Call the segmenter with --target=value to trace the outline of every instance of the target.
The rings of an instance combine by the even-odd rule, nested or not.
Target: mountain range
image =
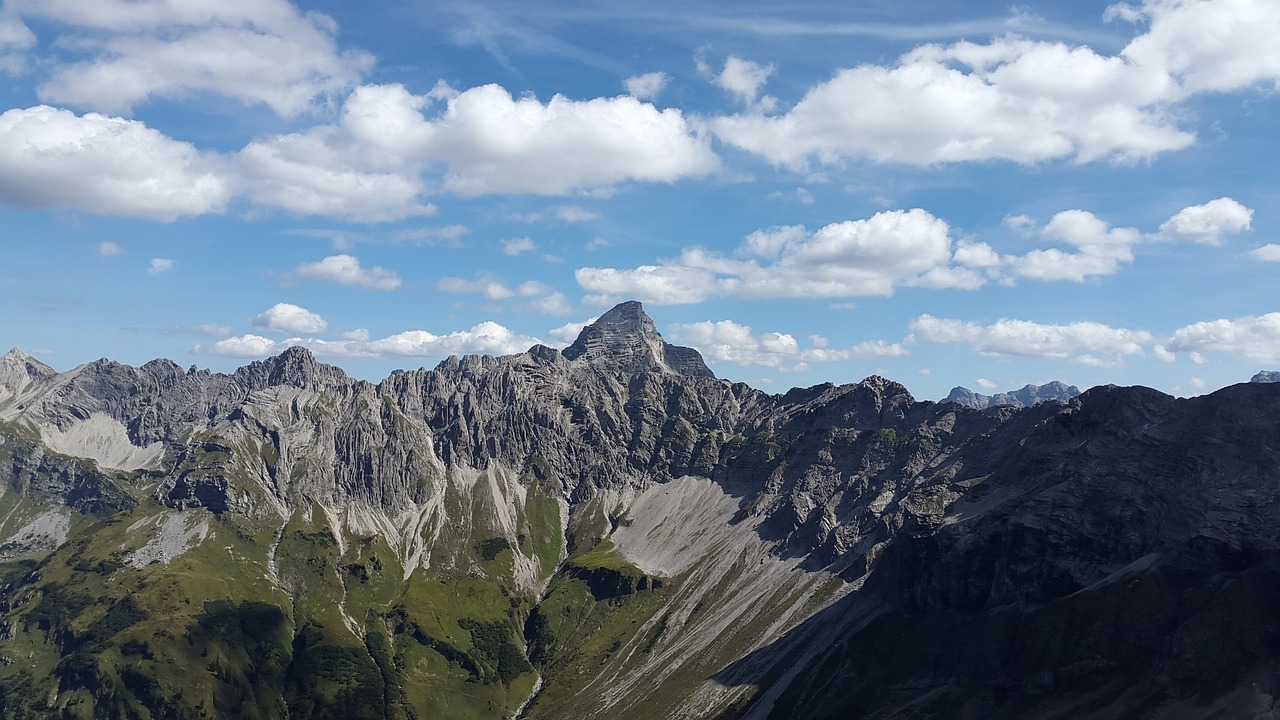
[[[601,315],[564,351],[538,345],[520,355],[451,357],[432,370],[400,371],[376,384],[354,379],[299,347],[224,375],[157,360],[136,368],[102,360],[59,373],[17,349],[0,358],[0,706],[10,718],[1280,718],[1280,383],[1247,383],[1183,400],[1145,388],[1098,387],[1049,403],[979,407],[916,401],[903,386],[881,377],[772,394],[716,378],[695,350],[667,344],[637,302]]]

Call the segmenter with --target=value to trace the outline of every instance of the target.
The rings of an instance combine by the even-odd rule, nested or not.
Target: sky
[[[903,384],[919,399],[941,399],[956,385],[987,393],[1046,383],[1145,385],[1179,396],[1201,395],[1280,365],[1280,3],[1275,0],[1149,0],[1132,4],[974,1],[650,2],[231,0],[0,0],[0,347],[19,347],[61,371],[104,357],[137,366],[157,357],[223,372],[301,344],[354,376],[376,382],[397,369],[431,368],[450,354],[513,354],[538,343],[565,347],[584,325],[621,300],[640,300],[668,341],[698,348],[717,375],[771,392],[880,374]]]

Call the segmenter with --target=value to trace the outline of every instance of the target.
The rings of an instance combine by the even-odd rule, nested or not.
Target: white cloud
[[[1149,31],[1135,39],[1121,52],[1124,57],[1137,66],[1158,68],[1175,79],[1177,92],[1184,95],[1203,91],[1230,91],[1280,79],[1280,49],[1274,41],[1280,29],[1280,5],[1271,0],[1145,0],[1139,6],[1117,5],[1108,9],[1108,16],[1138,22],[1149,21]]]
[[[350,255],[342,254],[327,257],[320,261],[300,265],[294,273],[300,277],[377,290],[395,290],[403,284],[401,278],[395,273],[380,267],[363,268],[357,258]]]
[[[233,161],[244,178],[246,197],[257,204],[300,213],[330,215],[373,223],[436,214],[436,207],[422,200],[425,194],[447,191],[466,196],[509,193],[562,195],[608,189],[622,182],[670,182],[711,173],[720,166],[708,140],[697,135],[678,109],[660,110],[629,96],[576,101],[557,95],[544,104],[530,95],[516,99],[500,86],[488,85],[460,92],[442,85],[425,95],[414,95],[400,85],[367,85],[356,88],[345,101],[339,123],[255,141],[236,154]],[[569,211],[566,222],[586,218]]]
[[[526,236],[504,240],[502,242],[504,255],[517,256],[535,249],[536,245],[532,239]]]
[[[10,15],[50,22],[66,30],[52,44],[59,49],[70,49],[87,59],[67,63],[58,58],[45,60],[53,69],[52,77],[37,90],[42,100],[126,114],[133,105],[155,98],[182,99],[198,93],[212,93],[252,104],[264,104],[281,116],[292,116],[314,106],[317,100],[333,96],[354,85],[372,67],[373,58],[364,52],[339,51],[334,40],[337,26],[329,17],[313,12],[304,13],[285,0],[219,3],[147,0],[11,0],[4,5]]]
[[[695,303],[714,296],[765,297],[842,297],[891,294],[899,284],[918,284],[939,287],[976,287],[985,281],[974,273],[952,268],[953,252],[948,223],[921,209],[877,213],[871,218],[830,224],[810,234],[801,226],[776,227],[750,234],[732,258],[697,248],[686,249],[678,258],[656,265],[645,265],[629,270],[587,267],[578,269],[575,276],[592,301],[606,302],[627,296],[656,304]]]
[[[307,335],[324,333],[328,328],[328,323],[319,315],[299,306],[288,303],[278,303],[259,315],[253,318],[251,322],[255,328],[283,333]]]
[[[713,273],[678,265],[642,265],[630,270],[610,268],[583,267],[575,270],[575,277],[579,285],[589,293],[584,299],[591,304],[608,305],[622,298],[632,298],[655,304],[684,304],[701,302],[713,294],[715,277]]]
[[[1077,252],[1069,252],[1053,248],[1032,251],[1023,256],[1007,258],[1012,274],[1018,277],[1042,280],[1067,280],[1080,283],[1093,276],[1116,274],[1121,264],[1133,262],[1132,246],[1142,241],[1142,234],[1131,228],[1114,228],[1091,213],[1081,210],[1068,210],[1056,214],[1047,225],[1040,229],[1040,236],[1071,246]],[[1030,225],[1020,224],[1022,228],[1029,229]]]
[[[477,354],[507,355],[526,351],[530,347],[540,342],[537,338],[518,335],[498,323],[489,321],[481,323],[466,331],[456,331],[442,336],[423,331],[409,331],[367,343],[366,347],[371,352],[386,356],[442,357],[453,355]]]
[[[166,272],[172,269],[175,265],[175,261],[171,259],[159,258],[152,258],[149,263],[148,272],[152,274],[158,274]]]
[[[599,317],[593,317],[581,322],[571,322],[552,330],[548,332],[548,345],[553,347],[562,348],[566,347],[576,340],[578,336],[585,327],[594,323]]]
[[[868,64],[839,70],[832,79],[813,86],[797,104],[777,116],[753,112],[711,119],[711,127],[722,141],[758,154],[776,164],[802,168],[810,164],[837,165],[853,160],[922,165],[957,162],[1003,160],[1026,164],[1048,161],[1142,160],[1192,145],[1196,135],[1179,127],[1169,106],[1197,93],[1230,91],[1280,80],[1280,7],[1272,0],[1147,0],[1138,7],[1114,6],[1107,15],[1150,24],[1116,56],[1103,55],[1087,47],[1006,37],[984,44],[966,42],[918,47],[891,65]]]
[[[223,210],[231,194],[214,158],[206,156],[187,143],[175,141],[137,121],[106,117],[95,113],[78,116],[67,110],[41,106],[24,109],[12,109],[0,114],[0,200],[21,206],[41,208],[75,208],[93,212],[166,221]]]
[[[556,217],[563,222],[573,223],[591,221],[600,219],[601,215],[597,212],[588,210],[579,206],[561,206],[556,209]]]
[[[975,381],[978,386],[983,389],[988,390],[994,389],[998,387],[997,383],[986,378],[980,378]]]
[[[250,334],[227,338],[216,342],[209,346],[196,346],[193,351],[216,355],[243,358],[261,357],[283,351],[284,347],[274,341],[261,336]]]
[[[98,242],[95,247],[99,256],[104,257],[113,257],[125,255],[125,249],[115,242]]]
[[[337,128],[322,126],[308,131],[252,142],[232,157],[243,179],[245,196],[253,203],[300,214],[334,216],[365,222],[380,222],[435,215],[438,208],[420,199],[427,189],[416,169],[397,163],[391,168],[366,154]]]
[[[442,278],[437,285],[437,289],[443,292],[462,294],[479,294],[492,301],[507,301],[514,309],[545,314],[564,315],[572,311],[572,307],[563,294],[549,285],[536,281],[527,281],[515,287],[510,287],[499,279],[486,275],[482,275],[472,280],[453,277]]]
[[[454,247],[459,246],[461,237],[472,231],[466,225],[454,224],[448,226],[410,229],[397,231],[392,236],[395,241],[429,245],[435,245],[439,244]]]
[[[713,79],[716,84],[733,95],[746,106],[755,107],[767,111],[773,109],[777,99],[766,96],[757,101],[759,92],[776,68],[772,64],[764,65],[732,55],[727,58],[723,71]]]
[[[812,162],[836,166],[855,159],[916,165],[974,161],[1004,160],[1027,164],[1050,160],[1143,159],[1191,145],[1195,136],[1172,125],[1155,104],[1161,102],[1158,79],[1118,58],[1102,56],[1086,48],[1005,38],[984,46],[963,42],[948,46],[926,45],[902,57],[896,66],[864,65],[838,71],[832,79],[814,86],[797,104],[781,115],[744,114],[711,119],[711,126],[721,141],[761,155],[776,164],[802,169]]]
[[[810,339],[811,346],[803,349],[792,334],[771,331],[755,336],[751,327],[727,320],[672,325],[670,331],[672,338],[694,347],[710,360],[794,370],[808,362],[827,362],[900,356],[908,354],[903,345],[881,341],[869,341],[847,348],[830,348],[826,339],[816,336]]]
[[[913,340],[935,343],[954,343],[967,345],[980,354],[997,356],[1008,355],[1032,357],[1071,358],[1083,363],[1099,362],[1094,354],[1101,354],[1113,360],[1124,356],[1141,354],[1154,338],[1149,332],[1112,327],[1096,322],[1080,322],[1068,324],[1043,324],[1025,320],[1003,319],[986,326],[954,319],[942,319],[926,314],[911,322]]]
[[[26,52],[36,46],[37,38],[27,25],[19,19],[12,17],[0,17],[0,71],[15,75],[21,74],[27,69]]]
[[[446,187],[458,194],[526,193],[559,196],[573,191],[612,186],[625,181],[673,182],[686,177],[705,176],[719,167],[707,141],[696,136],[678,109],[660,109],[631,97],[604,98],[576,101],[557,95],[544,104],[533,97],[512,98],[509,92],[494,84],[466,90],[447,100],[447,108],[437,120],[425,123],[429,133],[422,151],[426,158],[447,163],[450,169],[444,179]]]
[[[640,75],[628,77],[624,82],[624,86],[629,95],[638,99],[651,101],[655,99],[661,91],[665,88],[669,81],[669,77],[664,72],[651,72]]]
[[[1220,245],[1224,235],[1242,232],[1251,228],[1253,211],[1232,198],[1222,197],[1203,204],[1184,208],[1160,226],[1159,238],[1174,240],[1189,240],[1196,243],[1211,245]]]
[[[540,341],[536,338],[520,335],[495,322],[488,321],[477,324],[470,329],[439,335],[423,330],[411,330],[372,340],[368,339],[367,333],[347,333],[343,340],[325,340],[312,337],[292,337],[278,341],[251,334],[227,338],[207,346],[197,345],[193,352],[244,358],[253,358],[277,354],[292,346],[306,347],[318,355],[335,357],[432,358],[471,354],[508,355],[523,352]]]
[[[1272,243],[1257,248],[1248,254],[1255,259],[1266,262],[1280,262],[1280,244]]]
[[[1164,343],[1167,349],[1175,353],[1190,353],[1194,362],[1195,356],[1201,353],[1224,353],[1255,362],[1271,364],[1280,363],[1280,312],[1273,312],[1258,316],[1247,316],[1234,319],[1222,319],[1194,323],[1177,329],[1170,340]]]

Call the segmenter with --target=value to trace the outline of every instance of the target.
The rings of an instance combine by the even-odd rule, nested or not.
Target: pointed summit
[[[318,362],[311,351],[301,346],[292,346],[277,356],[254,362],[237,370],[234,376],[251,388],[256,389],[285,385],[302,388],[316,386],[339,384],[347,380],[344,371],[338,367]]]
[[[591,365],[608,370],[633,373],[655,372],[697,377],[715,377],[696,349],[666,343],[638,301],[629,301],[617,305],[581,331],[575,342],[562,352],[568,360],[583,359]]]
[[[55,370],[16,347],[0,357],[0,387],[15,392],[35,382],[47,379],[57,374]]]

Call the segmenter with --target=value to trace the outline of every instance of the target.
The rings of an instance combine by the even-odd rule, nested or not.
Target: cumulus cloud
[[[397,242],[404,242],[425,245],[444,245],[454,247],[459,246],[461,237],[472,232],[467,226],[458,224],[439,227],[425,227],[396,231],[392,237]]]
[[[1280,49],[1273,40],[1280,28],[1280,8],[1270,0],[1148,0],[1139,6],[1113,6],[1108,16],[1147,23],[1149,27],[1115,57],[1085,47],[1007,37],[984,44],[966,42],[918,47],[891,65],[868,64],[839,70],[831,79],[814,86],[793,106],[777,116],[751,112],[711,119],[711,128],[722,141],[755,153],[776,164],[802,168],[812,164],[839,165],[852,160],[918,165],[997,160],[1028,164],[1050,161],[1142,160],[1192,145],[1196,135],[1179,127],[1168,107],[1199,92],[1235,90],[1280,79]]]
[[[24,109],[12,109],[0,114],[0,201],[25,207],[83,209],[91,212],[167,221],[224,210],[232,192],[215,159],[198,151],[193,145],[173,140],[140,122],[90,113],[79,116],[67,110],[41,106]]]
[[[526,236],[504,240],[502,241],[503,253],[512,256],[517,256],[531,251],[535,249],[536,245],[532,239]]]
[[[1007,258],[1012,274],[1018,277],[1042,280],[1065,280],[1082,282],[1091,277],[1116,273],[1121,265],[1133,262],[1132,246],[1142,241],[1142,234],[1134,228],[1114,228],[1090,212],[1079,210],[1069,210],[1058,213],[1040,231],[1041,237],[1072,247],[1073,251],[1051,248],[1031,251],[1020,257]]]
[[[572,311],[572,307],[563,294],[554,288],[544,283],[536,281],[527,281],[515,287],[509,286],[500,280],[489,275],[482,275],[470,280],[453,277],[441,278],[436,287],[443,292],[462,294],[478,294],[492,301],[507,301],[514,309],[545,314],[564,315]]]
[[[920,284],[935,287],[976,287],[984,282],[980,276],[950,265],[956,259],[948,223],[920,209],[880,212],[870,218],[830,224],[811,234],[801,226],[776,227],[750,234],[732,258],[699,248],[686,249],[679,257],[657,265],[644,265],[631,269],[585,267],[577,270],[576,279],[592,301],[605,302],[631,296],[656,304],[695,303],[714,296],[765,297],[840,297],[890,294],[901,284]],[[971,250],[961,260],[977,258]]]
[[[654,100],[668,84],[669,78],[664,72],[652,72],[629,77],[624,82],[624,86],[629,95],[640,100]]]
[[[298,214],[336,216],[364,222],[380,222],[436,215],[437,207],[421,198],[428,188],[416,169],[397,162],[392,167],[366,155],[337,128],[322,126],[305,132],[279,136],[250,143],[231,158],[242,178],[244,195],[254,204],[281,209]]]
[[[338,123],[252,142],[234,157],[245,178],[246,197],[258,204],[308,214],[326,214],[373,222],[436,214],[436,207],[422,198],[445,190],[463,196],[511,193],[562,195],[608,189],[623,182],[669,182],[708,175],[720,166],[707,138],[700,137],[677,109],[658,109],[633,97],[599,98],[579,102],[557,95],[544,103],[528,95],[517,99],[501,86],[487,85],[460,92],[443,85],[424,95],[414,95],[400,85],[367,85],[356,88],[346,100]],[[567,222],[588,219],[581,213],[566,211],[558,215]]]
[[[394,272],[380,267],[364,268],[356,257],[345,254],[326,257],[321,261],[301,264],[294,273],[300,277],[377,290],[395,290],[403,284],[401,278]]]
[[[499,324],[490,321],[478,324],[469,330],[453,332],[442,336],[423,331],[409,331],[367,343],[367,350],[382,355],[425,357],[443,357],[451,355],[477,354],[504,355],[522,352],[540,341],[536,338],[519,335]]]
[[[159,258],[152,258],[149,263],[148,272],[152,274],[158,274],[166,272],[172,269],[175,265],[175,261],[171,259]]]
[[[252,358],[261,357],[281,352],[288,347],[267,338],[252,333],[220,340],[208,346],[198,345],[193,349],[195,352],[240,358]]]
[[[35,35],[26,24],[16,17],[0,17],[0,72],[5,72],[16,75],[24,72],[27,65],[25,53],[36,45],[37,39]]]
[[[1049,246],[1004,256],[989,244],[972,238],[953,240],[949,223],[922,209],[885,211],[868,218],[834,223],[812,232],[800,225],[771,227],[750,233],[731,255],[725,255],[694,246],[671,259],[632,268],[582,267],[575,274],[588,302],[604,304],[631,297],[655,304],[689,304],[715,297],[787,297],[832,298],[892,294],[898,286],[974,290],[996,280],[1010,285],[1018,279],[1082,282],[1114,274],[1135,259],[1134,247],[1160,239],[1219,243],[1225,235],[1247,229],[1253,211],[1230,198],[1221,199],[1182,209],[1162,225],[1159,233],[1146,234],[1132,227],[1115,227],[1092,213],[1078,209],[1059,212],[1041,227],[1029,216],[1006,217],[1005,225],[1022,236],[1043,240]],[[1253,254],[1263,260],[1272,252],[1263,247]]]
[[[1249,253],[1249,256],[1261,261],[1268,262],[1280,262],[1280,244],[1271,243],[1255,249]]]
[[[313,12],[304,13],[285,0],[265,0],[249,3],[177,3],[158,0],[10,0],[4,4],[11,18],[28,18],[52,24],[61,31],[52,46],[73,52],[74,61],[63,55],[45,61],[53,67],[52,77],[37,89],[42,100],[125,114],[135,105],[153,98],[185,98],[198,93],[216,94],[250,104],[263,104],[281,116],[293,116],[313,106],[319,98],[332,97],[355,85],[374,63],[368,53],[337,50],[335,39],[337,26],[329,17]]]
[[[966,345],[979,354],[996,356],[1007,355],[1030,357],[1069,358],[1088,364],[1098,364],[1097,353],[1112,361],[1128,356],[1142,354],[1155,338],[1148,331],[1117,328],[1094,322],[1081,322],[1066,324],[1043,324],[1025,320],[1003,319],[986,326],[962,320],[937,318],[924,313],[911,323],[912,340],[934,343],[950,343]]]
[[[1194,323],[1178,329],[1164,345],[1172,353],[1190,353],[1194,360],[1196,355],[1202,353],[1223,353],[1254,362],[1269,364],[1280,363],[1280,312],[1273,312],[1258,316],[1247,316],[1234,319],[1222,319]]]
[[[540,342],[537,338],[520,335],[497,323],[486,320],[470,328],[441,335],[422,330],[411,330],[376,339],[369,339],[367,332],[346,333],[343,340],[327,340],[311,337],[292,337],[278,341],[252,334],[226,338],[210,345],[196,345],[193,352],[243,358],[256,358],[277,354],[292,346],[303,346],[320,356],[372,358],[431,358],[442,359],[451,355],[481,354],[496,355],[507,355],[519,353]]]
[[[799,369],[803,363],[840,361],[852,359],[868,359],[903,356],[909,353],[901,344],[878,341],[870,341],[846,348],[830,348],[827,339],[820,336],[810,337],[810,347],[803,347],[792,334],[777,332],[768,332],[756,335],[749,326],[729,320],[672,325],[670,331],[672,338],[696,348],[709,360],[785,369]]]
[[[1159,237],[1172,240],[1188,240],[1196,243],[1210,245],[1220,245],[1224,236],[1228,234],[1240,233],[1251,228],[1253,211],[1232,198],[1222,197],[1203,204],[1184,208],[1160,226]]]
[[[584,328],[594,323],[599,317],[593,317],[581,322],[571,322],[549,331],[547,344],[553,347],[562,348],[566,347],[576,340],[579,335]]]
[[[707,140],[697,137],[678,109],[660,110],[633,97],[599,98],[579,102],[557,94],[545,103],[528,96],[517,99],[499,85],[485,85],[449,96],[444,110],[437,118],[406,127],[407,135],[421,134],[423,159],[446,163],[449,169],[444,178],[445,187],[458,194],[468,196],[501,193],[556,195],[611,186],[628,181],[672,182],[687,177],[705,176],[719,167]]]
[[[1057,213],[1045,226],[1037,228],[1034,220],[1024,215],[1006,219],[1006,225],[1027,236],[1038,236],[1060,247],[1033,250],[1023,255],[999,257],[998,262],[1011,277],[1041,280],[1060,280],[1083,282],[1091,278],[1115,274],[1121,266],[1134,261],[1134,247],[1149,241],[1189,241],[1202,244],[1219,245],[1227,235],[1250,229],[1253,211],[1232,198],[1224,197],[1202,204],[1183,208],[1162,224],[1156,234],[1144,234],[1134,228],[1117,228],[1087,211],[1075,209]]]
[[[556,218],[561,221],[569,223],[593,221],[601,218],[600,213],[588,210],[579,206],[561,206],[556,209]]]
[[[113,257],[125,255],[125,249],[117,243],[113,242],[100,242],[95,245],[98,255],[102,257]]]
[[[1280,81],[1280,50],[1274,40],[1280,25],[1280,6],[1269,0],[1145,0],[1137,5],[1116,4],[1108,9],[1108,18],[1149,23],[1148,31],[1134,39],[1121,54],[1136,66],[1157,68],[1174,79],[1176,86],[1171,92],[1175,97],[1208,91],[1230,91],[1262,83]]]
[[[251,323],[255,328],[283,333],[300,334],[318,334],[326,332],[329,324],[319,315],[299,306],[288,303],[278,303],[252,319]]]
[[[746,106],[767,111],[773,109],[776,104],[776,98],[766,96],[756,101],[760,91],[776,68],[771,64],[765,65],[731,55],[727,59],[723,69],[714,79],[715,84],[727,91]]]

